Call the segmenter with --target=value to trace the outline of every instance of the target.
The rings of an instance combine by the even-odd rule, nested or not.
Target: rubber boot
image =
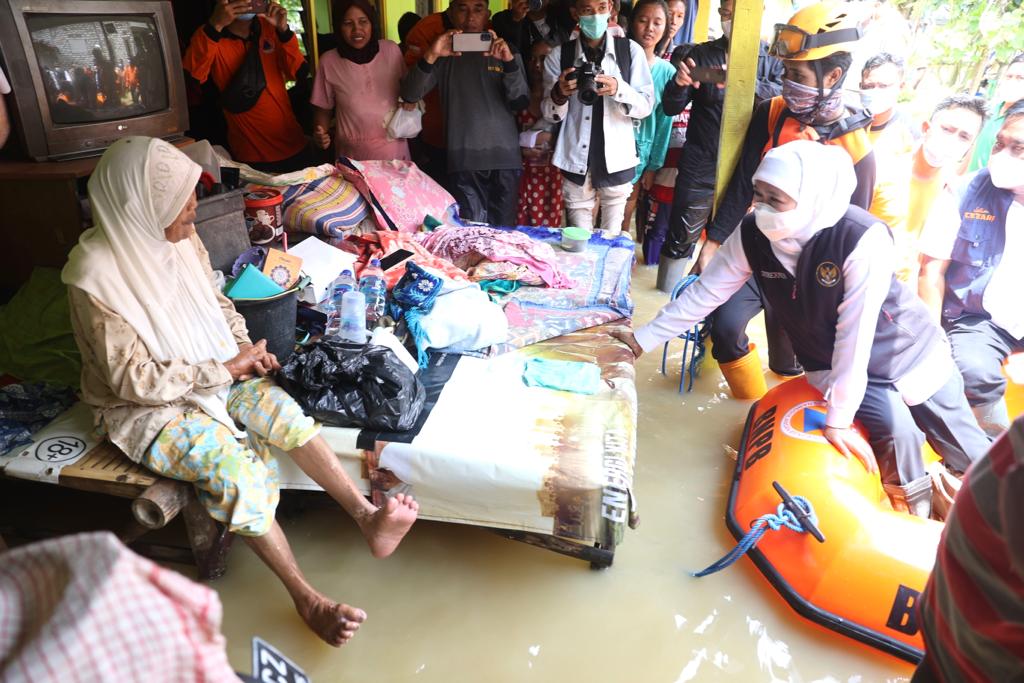
[[[690,258],[685,258],[675,259],[662,255],[659,260],[659,264],[656,283],[656,288],[667,294],[671,294],[674,287],[686,274]]]
[[[1010,423],[1006,401],[1004,397],[992,403],[971,407],[980,428],[990,437],[996,438],[1009,429]]]
[[[894,509],[924,518],[930,518],[932,505],[932,478],[928,474],[907,484],[884,484],[883,488],[889,497]]]
[[[760,399],[767,391],[766,379],[754,344],[750,344],[748,353],[736,360],[725,363],[720,363],[719,366],[729,386],[734,398],[743,400]]]
[[[932,503],[932,513],[934,518],[943,521],[947,519],[962,484],[961,478],[951,472],[940,462],[933,462],[928,468],[932,483],[933,492]]]

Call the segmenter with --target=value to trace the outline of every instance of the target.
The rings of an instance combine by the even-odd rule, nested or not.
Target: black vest
[[[754,276],[774,314],[789,336],[798,359],[807,371],[831,370],[840,305],[844,296],[843,265],[863,235],[878,219],[858,207],[851,206],[836,226],[818,232],[804,247],[798,259],[795,277],[791,276],[771,250],[771,243],[756,226],[753,214],[746,216],[741,224],[742,244]],[[930,319],[927,309],[912,290],[893,275],[888,293],[879,313],[868,368],[869,378],[890,381],[898,380],[927,355],[933,344],[941,340],[942,330]]]

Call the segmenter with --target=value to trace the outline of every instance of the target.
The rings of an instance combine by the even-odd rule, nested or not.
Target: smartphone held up
[[[493,40],[493,35],[488,32],[463,32],[452,35],[452,51],[457,53],[470,52],[488,52],[491,48]]]

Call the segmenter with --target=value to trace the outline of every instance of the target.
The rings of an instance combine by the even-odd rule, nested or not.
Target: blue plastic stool
[[[705,319],[684,333],[677,336],[684,341],[684,347],[681,363],[681,372],[678,392],[683,393],[688,369],[689,381],[685,389],[686,392],[692,391],[694,380],[699,373],[700,365],[706,354],[705,341],[710,332],[709,323]],[[691,285],[699,278],[695,275],[688,275],[675,285],[670,296],[670,300],[675,300]],[[664,344],[661,368],[662,375],[667,375],[666,367],[668,351],[670,341]]]

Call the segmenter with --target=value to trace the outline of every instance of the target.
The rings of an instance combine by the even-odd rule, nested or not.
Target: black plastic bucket
[[[268,351],[276,355],[280,363],[284,363],[294,352],[298,290],[293,290],[271,298],[256,300],[237,300],[233,302],[236,309],[245,319],[250,338],[254,343],[266,338]]]

